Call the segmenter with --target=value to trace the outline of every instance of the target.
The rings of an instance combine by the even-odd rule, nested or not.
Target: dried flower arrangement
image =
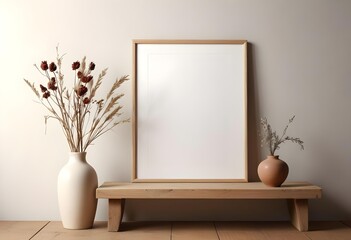
[[[277,131],[273,131],[271,125],[268,123],[267,118],[261,118],[262,133],[261,136],[261,146],[266,145],[268,145],[270,153],[270,155],[274,156],[275,152],[275,151],[279,149],[281,144],[287,141],[290,141],[299,145],[302,151],[304,148],[303,144],[304,142],[299,138],[298,138],[286,136],[286,133],[289,126],[293,121],[295,117],[294,115],[292,118],[290,118],[288,123],[284,129],[282,135],[280,136],[275,132]]]
[[[49,115],[45,116],[45,124],[47,124],[47,120],[51,118],[58,120],[72,152],[85,152],[88,147],[99,137],[116,126],[122,123],[129,122],[129,119],[120,119],[122,106],[118,102],[125,94],[115,94],[115,92],[125,81],[129,80],[128,74],[116,79],[110,90],[104,99],[95,100],[96,93],[100,86],[104,77],[107,72],[107,68],[102,70],[96,81],[91,73],[95,69],[95,65],[92,61],[87,67],[85,56],[81,62],[77,61],[72,64],[72,69],[75,73],[72,90],[64,85],[64,75],[62,71],[62,62],[63,56],[59,55],[57,47],[56,49],[57,55],[56,62],[47,63],[47,61],[42,61],[40,68],[35,64],[36,69],[48,80],[47,87],[40,84],[41,95],[33,83],[25,79],[24,80],[33,91],[43,106],[49,111]]]

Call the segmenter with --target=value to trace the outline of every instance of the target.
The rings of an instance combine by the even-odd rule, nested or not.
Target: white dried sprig
[[[24,79],[24,80],[27,84],[32,90],[39,99],[40,97],[39,91],[35,88],[35,87],[34,83],[30,83],[28,80]]]
[[[122,83],[130,79],[129,78],[126,74],[124,77],[123,75],[120,79],[116,79],[116,80],[112,87],[110,91],[107,95],[106,99],[108,99],[113,95],[115,90],[121,86]]]
[[[295,115],[291,118],[290,118],[288,123],[285,127],[281,136],[280,136],[275,132],[277,131],[273,131],[271,125],[270,125],[265,117],[261,118],[261,124],[262,130],[260,136],[261,134],[261,146],[267,145],[269,149],[270,155],[274,155],[276,151],[280,149],[280,145],[286,141],[290,141],[299,145],[302,151],[304,148],[304,142],[299,138],[294,137],[286,136],[286,133],[290,124],[292,123],[295,117]]]

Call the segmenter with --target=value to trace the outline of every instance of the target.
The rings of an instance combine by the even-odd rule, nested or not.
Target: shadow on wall
[[[126,203],[125,221],[130,221],[268,221],[289,220],[289,215],[286,200],[128,200]]]
[[[322,199],[310,200],[309,203],[309,210],[312,216],[310,220],[314,221],[318,220],[319,221],[338,221],[343,220],[350,221],[351,211],[346,209],[346,206],[344,207],[338,202],[333,198],[332,194],[328,193],[328,191],[323,189],[322,195]],[[322,211],[322,214],[319,213]]]
[[[248,178],[249,182],[254,182],[259,180],[257,172],[257,168],[260,161],[260,141],[258,137],[259,125],[259,120],[257,108],[257,91],[255,73],[256,73],[255,56],[255,49],[253,44],[249,43],[248,42],[247,60],[248,58],[247,66],[248,74],[247,79],[247,95],[248,101],[247,105],[248,111],[248,157]]]
[[[310,141],[312,143],[310,147],[319,151],[313,152],[313,156],[309,158],[316,161],[316,162],[311,161],[307,162],[308,166],[306,173],[313,183],[322,187],[322,198],[317,200],[310,200],[310,206],[311,220],[345,220],[349,221],[351,218],[351,210],[350,201],[351,193],[349,167],[342,163],[348,156],[336,151],[329,147],[329,139],[316,136],[316,138]],[[338,198],[337,196],[343,196],[343,199]],[[349,159],[345,160],[349,162]]]

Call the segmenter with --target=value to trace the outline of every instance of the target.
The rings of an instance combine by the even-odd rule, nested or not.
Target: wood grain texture
[[[351,238],[351,228],[344,224],[340,222],[333,222],[327,221],[325,222],[311,222],[310,224],[309,231],[304,233],[307,236],[312,240],[350,240]]]
[[[70,230],[64,229],[61,222],[28,222],[0,221],[0,239],[11,240],[30,239],[32,235],[39,231],[32,239],[37,240],[85,240],[116,239],[131,240],[139,239],[146,240],[153,239],[157,240],[170,239],[174,240],[189,239],[199,239],[203,240],[216,239],[212,231],[216,231],[220,240],[252,240],[291,240],[289,239],[304,240],[308,239],[317,240],[347,240],[351,239],[351,228],[345,224],[351,224],[351,221],[339,222],[310,222],[310,232],[299,232],[288,222],[215,222],[215,224],[203,222],[174,222],[172,231],[172,223],[168,222],[129,222],[122,224],[120,232],[106,232],[107,222],[95,222],[94,228],[86,230]]]
[[[70,230],[64,229],[61,222],[50,222],[47,226],[34,237],[33,240],[100,240],[116,239],[117,240],[135,240],[139,239],[146,240],[169,240],[171,233],[171,223],[166,222],[158,223],[154,222],[150,222],[128,223],[124,224],[121,232],[110,232],[106,231],[107,226],[107,222],[95,222],[93,229],[81,230]]]
[[[291,223],[300,231],[308,231],[308,200],[306,199],[288,199],[288,205],[289,211],[291,218]]]
[[[174,240],[217,240],[219,239],[216,230],[215,226],[213,222],[174,222],[172,225],[172,232],[171,239]]]
[[[133,183],[244,183],[248,182],[245,176],[245,179],[132,179]]]
[[[132,125],[132,174],[131,172],[132,181],[137,178],[137,171],[136,173],[137,165],[137,157],[136,159],[137,153],[137,137],[138,133],[137,126],[137,120],[138,116],[137,111],[137,90],[138,92],[137,85],[137,62],[136,62],[138,50],[137,52],[137,45],[134,41],[132,45],[133,57],[133,73],[131,81],[132,87],[132,117],[131,121]]]
[[[259,182],[241,183],[120,183],[108,182],[99,187],[96,192],[98,198],[105,198],[126,199],[130,198],[137,199],[308,199],[321,198],[321,189],[320,187],[303,182],[295,182],[285,183],[280,187],[274,188],[265,186],[265,185]]]
[[[133,44],[246,44],[247,42],[247,40],[207,40],[181,39],[171,40],[173,39],[134,39],[133,42]]]
[[[16,240],[29,239],[37,233],[47,224],[48,224],[48,221],[0,221],[0,239],[9,240]]]
[[[284,240],[308,240],[309,238],[305,236],[302,232],[299,232],[287,222],[217,222],[215,224],[217,229],[218,235],[221,240]]]
[[[109,199],[108,208],[109,208],[108,213],[109,211],[108,230],[109,231],[119,231],[120,225],[123,217],[125,200],[123,199]]]

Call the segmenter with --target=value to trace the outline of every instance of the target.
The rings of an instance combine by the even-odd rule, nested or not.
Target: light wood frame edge
[[[248,182],[248,103],[247,105],[248,99],[248,90],[247,83],[248,85],[248,80],[247,55],[247,41],[246,41],[241,44],[244,46],[244,54],[243,58],[244,62],[244,80],[243,78],[244,84],[244,90],[243,88],[244,94],[244,122],[245,126],[244,127],[245,131],[244,135],[245,149],[245,178],[245,182]]]
[[[133,102],[132,107],[133,107],[132,112],[132,182],[248,182],[248,120],[247,97],[247,80],[248,82],[247,73],[247,40],[183,40],[179,39],[175,40],[163,39],[132,39],[133,65],[132,88],[132,98]],[[244,54],[243,58],[244,62],[244,92],[244,115],[245,131],[244,135],[245,147],[245,175],[244,179],[139,179],[137,175],[137,61],[136,63],[137,55],[137,44],[236,44],[244,46]]]
[[[132,107],[133,107],[132,112],[132,182],[134,182],[137,178],[137,158],[136,160],[137,152],[137,83],[136,85],[137,79],[137,65],[136,61],[137,57],[137,46],[138,42],[134,40],[133,41],[133,60],[132,58],[133,63],[133,67],[132,86],[132,102],[133,100]]]

